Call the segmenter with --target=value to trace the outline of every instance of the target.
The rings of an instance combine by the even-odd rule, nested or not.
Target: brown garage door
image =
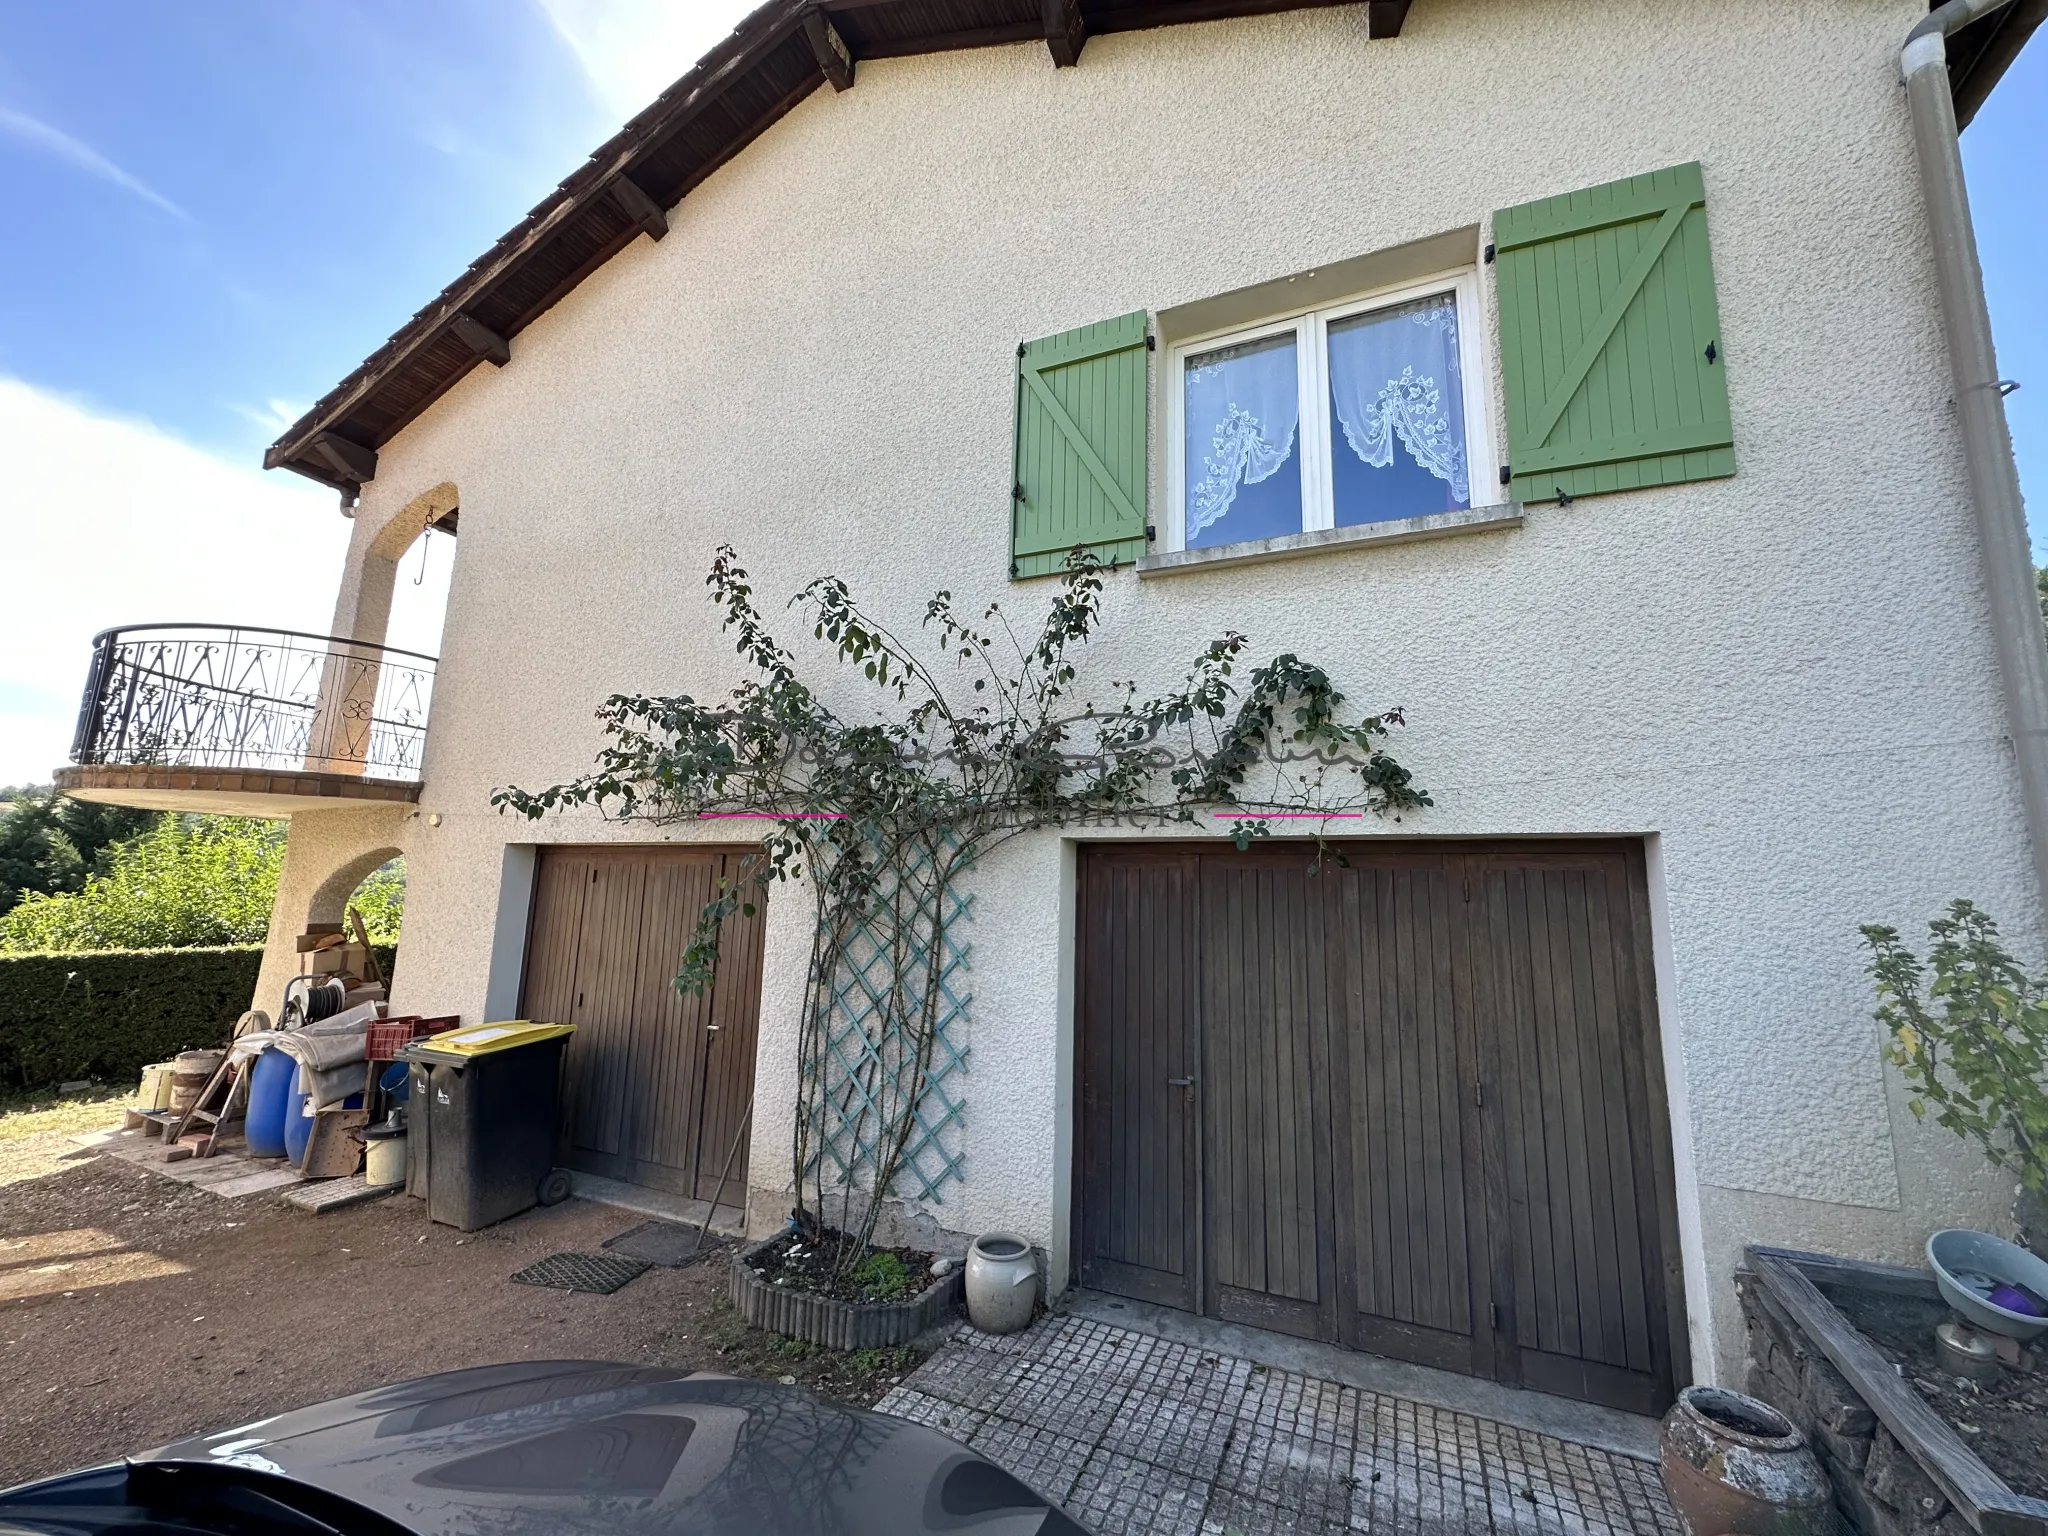
[[[573,1023],[564,1090],[564,1157],[569,1167],[693,1197],[740,1204],[747,1184],[741,1124],[752,1092],[765,906],[729,919],[720,937],[720,960],[714,984],[699,996],[679,995],[672,983],[701,911],[722,878],[734,877],[746,850],[570,846],[541,850],[521,1008],[528,1017]],[[735,1143],[740,1145],[723,1188],[717,1180]]]
[[[1683,1315],[1640,846],[1626,844],[1415,844],[1342,844],[1318,864],[1307,846],[1090,846],[1082,861],[1077,1249],[1082,1285],[1647,1413],[1669,1405],[1683,1363]]]

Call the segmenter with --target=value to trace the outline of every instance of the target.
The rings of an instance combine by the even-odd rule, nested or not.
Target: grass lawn
[[[0,1090],[0,1142],[51,1133],[74,1134],[97,1130],[119,1120],[119,1107],[134,1098],[132,1086],[98,1085],[61,1097],[49,1089],[35,1095]]]

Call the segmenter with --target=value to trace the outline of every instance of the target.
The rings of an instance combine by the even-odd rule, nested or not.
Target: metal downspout
[[[1913,28],[1900,56],[1937,271],[1939,298],[1949,347],[1956,413],[1961,432],[2006,701],[2010,734],[2017,762],[2043,916],[2048,919],[2048,657],[2021,492],[1996,368],[1992,335],[1965,184],[1947,64],[1946,39],[1965,25],[2004,8],[2012,0],[1950,0]]]

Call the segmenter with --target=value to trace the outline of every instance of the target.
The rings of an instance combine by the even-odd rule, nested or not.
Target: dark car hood
[[[450,1372],[389,1386],[171,1444],[133,1459],[138,1462],[227,1464],[282,1475],[366,1506],[419,1533],[557,1536],[566,1531],[713,1533],[833,1532],[851,1536],[893,1536],[920,1531],[1006,1536],[1079,1531],[1000,1470],[943,1434],[899,1419],[829,1403],[797,1389],[751,1381],[600,1362],[528,1362]]]

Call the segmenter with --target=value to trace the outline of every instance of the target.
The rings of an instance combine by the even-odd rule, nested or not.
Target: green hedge
[[[0,1085],[34,1089],[63,1081],[91,1078],[118,1083],[138,1078],[141,1067],[187,1050],[224,1044],[235,1021],[250,1005],[262,959],[262,946],[0,956]],[[389,946],[373,946],[388,976],[396,956]],[[269,1000],[264,1010],[275,1015],[276,1000]]]

